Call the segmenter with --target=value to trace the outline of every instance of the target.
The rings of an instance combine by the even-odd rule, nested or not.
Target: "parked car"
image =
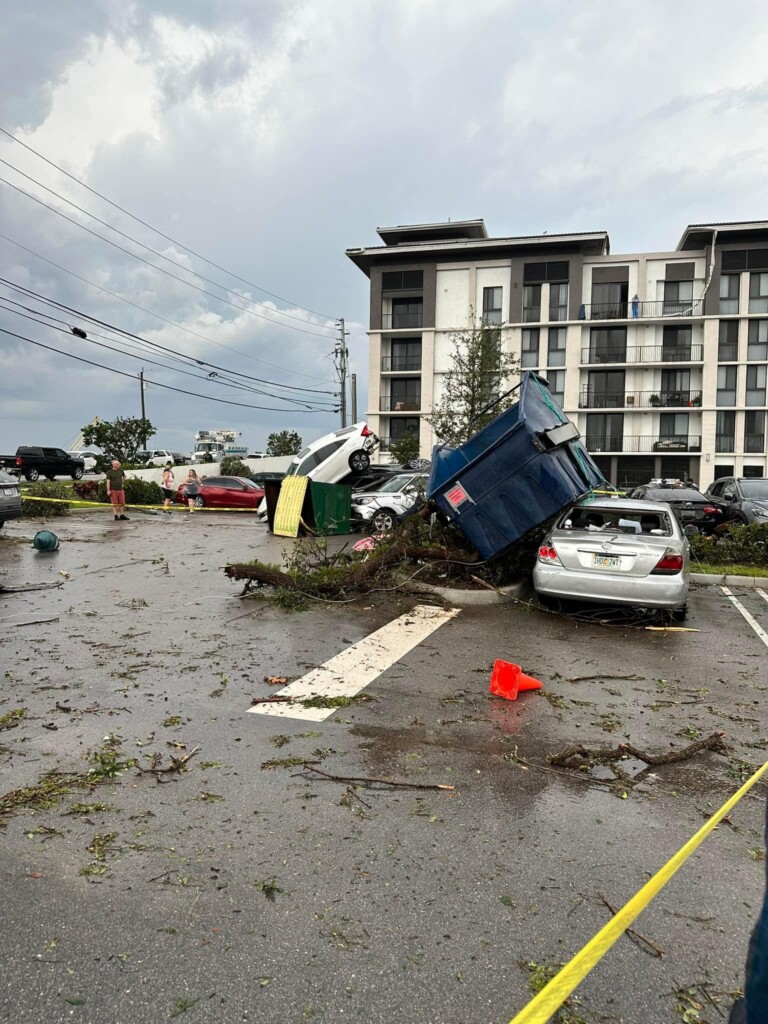
[[[195,507],[226,508],[248,508],[256,511],[264,496],[264,490],[248,478],[229,476],[203,478],[200,482],[199,492],[194,501]],[[176,501],[185,505],[188,501],[184,496],[184,489],[181,485],[177,490]]]
[[[5,471],[0,470],[0,530],[5,522],[21,517],[21,498],[17,480]]]
[[[93,471],[96,465],[96,461],[99,457],[99,453],[86,450],[80,451],[69,451],[67,454],[74,459],[78,459],[83,461],[85,470],[87,473]]]
[[[687,537],[667,503],[618,498],[586,499],[580,501],[561,515],[539,549],[533,575],[534,588],[541,597],[671,610],[678,621],[685,619],[690,573],[690,555]]]
[[[370,468],[370,454],[379,443],[379,438],[368,429],[366,422],[359,422],[353,425],[328,434],[318,439],[303,449],[292,461],[287,471],[287,475],[304,475],[317,482],[338,483],[351,474],[363,473]]]
[[[409,511],[425,493],[427,478],[426,474],[403,473],[384,481],[376,490],[352,494],[352,515],[366,522],[370,522],[375,532],[381,533],[392,529],[398,517]]]
[[[169,450],[156,449],[154,450],[141,450],[138,454],[140,461],[144,463],[147,467],[153,467],[158,468],[163,467],[169,463],[176,464],[174,453]]]
[[[693,525],[702,533],[711,534],[724,520],[724,511],[723,507],[707,498],[694,487],[657,481],[639,486],[632,491],[629,496],[634,499],[664,502],[668,503],[682,526]]]
[[[723,477],[713,482],[706,492],[706,497],[722,507],[726,520],[735,519],[743,523],[768,522],[768,478],[749,478]]]
[[[20,446],[14,456],[0,456],[0,467],[19,476],[23,476],[29,481],[37,481],[41,475],[52,481],[58,476],[69,476],[77,481],[83,477],[85,467],[83,459],[75,458],[60,448],[47,448],[35,446]]]

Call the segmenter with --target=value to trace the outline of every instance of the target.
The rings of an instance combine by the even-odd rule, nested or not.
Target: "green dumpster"
[[[343,485],[319,483],[311,480],[311,497],[315,530],[320,535],[348,534],[350,530],[351,504],[351,488]]]

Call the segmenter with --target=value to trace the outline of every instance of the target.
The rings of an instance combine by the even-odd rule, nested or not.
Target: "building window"
[[[740,274],[723,274],[720,279],[719,306],[719,312],[722,314],[733,314],[739,312],[739,298]]]
[[[401,417],[392,417],[389,422],[389,436],[381,436],[381,451],[389,451],[392,444],[400,440],[407,435],[411,435],[419,439],[420,429],[420,420],[418,416],[405,416]]]
[[[746,411],[745,418],[744,449],[745,453],[761,453],[765,451],[765,413],[762,411]]]
[[[588,388],[582,392],[581,403],[582,407],[593,408],[619,408],[625,406],[625,370],[620,370],[604,371],[590,371],[588,377]]]
[[[736,361],[738,358],[738,340],[739,322],[736,320],[721,320],[719,326],[719,337],[718,360],[722,362]]]
[[[566,370],[555,370],[547,374],[547,378],[552,396],[562,408],[564,404],[565,378]]]
[[[483,287],[483,308],[482,321],[488,324],[502,324],[502,287],[494,287]]]
[[[521,364],[522,368],[535,368],[539,366],[539,358],[540,332],[538,328],[528,328],[522,330],[522,339]]]
[[[697,389],[692,392],[690,384],[690,370],[670,370],[661,371],[661,384],[660,405],[665,406],[678,406],[692,404],[695,400],[699,405],[701,401],[701,391]]]
[[[540,322],[541,318],[541,284],[526,284],[523,289],[523,322]]]
[[[738,368],[735,366],[719,366],[717,373],[717,391],[716,404],[719,406],[736,406],[737,376]]]
[[[749,306],[748,308],[750,313],[768,313],[768,273],[751,273],[749,285]]]
[[[768,368],[764,365],[747,366],[746,387],[746,399],[745,404],[748,406],[762,406],[766,404],[766,377]]]
[[[422,343],[420,338],[399,338],[391,340],[391,356],[382,358],[382,369],[401,372],[421,370],[421,361]]]
[[[762,465],[743,465],[743,478],[764,478],[764,469]]]
[[[689,361],[691,357],[691,347],[692,329],[690,325],[680,327],[672,325],[673,326],[664,326],[662,340],[662,361]]]
[[[410,289],[419,289],[423,288],[423,270],[412,270],[410,271],[391,271],[382,273],[382,290],[386,291]]]
[[[735,412],[722,410],[717,412],[716,417],[716,428],[715,451],[721,453],[730,453],[735,451]]]
[[[590,331],[589,363],[621,363],[627,361],[627,327],[598,328],[593,326]]]
[[[549,320],[554,322],[568,319],[568,283],[550,283],[549,308]]]
[[[664,281],[663,315],[680,315],[692,311],[693,297],[693,280],[687,281]]]
[[[421,406],[421,380],[417,377],[412,378],[392,378],[390,386],[391,390],[390,404],[389,409],[394,412],[403,411],[419,410]]]
[[[660,440],[685,442],[687,447],[689,429],[688,414],[684,413],[661,413],[659,419],[659,436]]]
[[[586,418],[586,446],[589,452],[623,451],[623,414],[589,414]]]
[[[400,298],[392,298],[391,302],[392,310],[390,316],[391,323],[387,325],[385,316],[384,328],[390,327],[394,329],[411,328],[422,328],[423,299],[419,297],[402,297]]]
[[[764,361],[768,360],[768,320],[753,320],[749,322],[748,331],[748,339],[747,360],[751,362]]]
[[[625,281],[610,283],[593,283],[591,293],[590,319],[627,319],[628,285]]]
[[[564,366],[566,361],[566,328],[550,328],[548,332],[548,366]]]

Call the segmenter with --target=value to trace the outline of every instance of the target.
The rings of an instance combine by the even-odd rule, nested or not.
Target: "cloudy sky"
[[[376,225],[482,216],[493,235],[608,229],[614,252],[672,248],[688,222],[768,217],[768,76],[765,59],[768,29],[761,0],[736,0],[725,8],[712,0],[602,0],[518,2],[512,0],[193,0],[29,0],[5,10],[0,27],[0,126],[162,234],[133,220],[4,135],[0,141],[0,228],[0,269],[0,278],[104,321],[99,348],[67,332],[84,320],[0,284],[0,328],[128,373],[123,377],[0,333],[0,453],[24,443],[68,445],[89,419],[139,414],[139,384],[132,376],[145,367],[148,415],[158,429],[154,445],[187,451],[198,428],[236,427],[251,448],[262,448],[270,430],[290,427],[309,439],[336,425],[332,353],[335,318],[344,315],[365,411],[367,281],[343,255],[346,247],[375,243]],[[166,351],[127,344],[111,328],[132,332]],[[66,199],[140,242],[131,242],[73,208]],[[74,225],[10,186],[14,185],[66,214]],[[164,234],[252,284],[215,269]],[[129,252],[87,234],[84,224]],[[185,389],[206,397],[178,394],[157,384]]]

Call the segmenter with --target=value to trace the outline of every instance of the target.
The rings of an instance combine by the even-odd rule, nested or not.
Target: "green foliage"
[[[220,474],[224,476],[232,476],[243,477],[250,479],[252,475],[251,469],[241,460],[234,456],[227,456],[221,460],[220,467]]]
[[[66,483],[52,481],[54,482],[40,482],[26,486],[22,491],[22,516],[37,517],[59,517],[67,515],[71,506],[65,501],[49,502],[34,501],[34,496],[59,499],[71,499],[72,495],[71,489]]]
[[[407,466],[410,462],[419,457],[420,451],[420,445],[418,435],[414,433],[406,433],[399,439],[391,443],[389,451],[391,463]]]
[[[482,322],[473,321],[470,330],[452,333],[453,349],[450,368],[445,375],[441,399],[428,419],[440,441],[455,446],[465,442],[499,414],[514,403],[514,396],[507,396],[486,412],[481,412],[511,386],[511,378],[519,372],[519,363],[515,355],[502,351],[500,329]]]
[[[761,568],[768,567],[768,523],[752,523],[729,527],[729,535],[718,540],[698,534],[690,538],[691,554],[694,570],[696,561],[720,565],[729,565],[736,564]]]
[[[103,421],[97,424],[91,424],[82,428],[83,443],[87,446],[93,445],[101,449],[107,457],[117,459],[123,462],[136,462],[138,450],[147,446],[148,440],[157,432],[149,420],[135,417],[119,417],[112,421]]]
[[[304,444],[301,437],[295,430],[282,430],[278,432],[270,434],[267,441],[266,452],[266,456],[292,456],[298,454]]]
[[[126,505],[162,505],[164,498],[163,491],[156,482],[128,478],[125,482],[125,489]],[[99,481],[98,500],[103,503],[110,503],[106,490],[106,481]]]
[[[92,501],[98,501],[99,481],[93,480],[74,481],[72,487],[75,493],[80,499]]]

